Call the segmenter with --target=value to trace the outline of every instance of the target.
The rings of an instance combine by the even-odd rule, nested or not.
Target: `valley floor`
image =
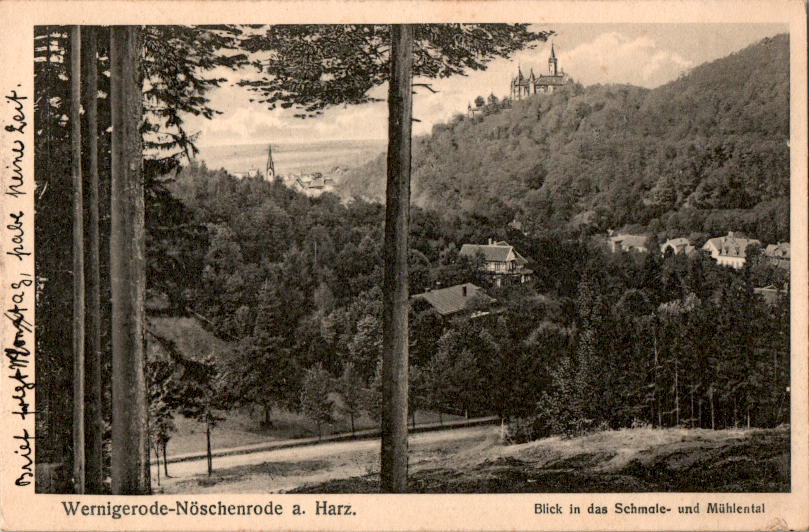
[[[676,491],[687,492],[781,492],[789,490],[789,428],[740,430],[636,429],[604,432],[573,439],[549,438],[521,445],[503,445],[500,441],[500,427],[482,426],[412,435],[410,442],[410,491],[415,493],[620,492]],[[363,440],[318,445],[217,460],[213,476],[199,474],[170,479],[154,491],[161,493],[265,493],[280,492],[319,493],[378,493],[379,440]],[[182,474],[181,464],[169,464],[170,473]]]

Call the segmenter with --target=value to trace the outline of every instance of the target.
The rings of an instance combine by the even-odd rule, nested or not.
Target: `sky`
[[[525,73],[532,68],[537,74],[546,72],[551,43],[555,46],[559,66],[575,80],[585,85],[601,83],[626,83],[653,89],[672,80],[695,66],[730,54],[769,36],[787,32],[787,25],[777,24],[548,24],[532,26],[535,31],[552,30],[556,33],[545,43],[539,43],[534,49],[522,51],[510,58],[492,61],[485,70],[445,79],[429,80],[437,95],[421,89],[414,98],[413,115],[421,121],[414,124],[413,135],[428,134],[434,124],[446,121],[459,112],[465,112],[468,104],[478,95],[496,94],[499,98],[508,94],[510,80],[519,65]],[[292,110],[271,110],[250,101],[251,92],[234,84],[246,73],[229,73],[229,83],[210,92],[211,105],[223,113],[212,120],[190,116],[186,120],[190,132],[199,132],[198,143],[202,146],[265,143],[319,142],[332,140],[385,139],[387,132],[387,106],[385,102],[330,108],[322,116],[303,120],[295,117]],[[388,88],[384,85],[374,89],[371,95],[384,99]]]

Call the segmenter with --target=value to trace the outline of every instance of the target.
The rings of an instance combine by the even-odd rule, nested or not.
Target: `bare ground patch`
[[[675,429],[661,430],[645,429],[610,431],[574,439],[551,438],[527,444],[508,446],[492,445],[489,439],[474,448],[479,452],[477,462],[461,451],[458,461],[443,453],[431,460],[425,459],[413,467],[408,490],[414,493],[569,493],[674,491],[683,492],[781,492],[789,490],[789,428],[718,431]],[[371,474],[304,486],[293,491],[301,493],[373,493],[379,490],[378,475]]]

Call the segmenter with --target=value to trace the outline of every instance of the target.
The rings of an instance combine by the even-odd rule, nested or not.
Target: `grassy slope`
[[[272,409],[272,427],[263,426],[263,413],[258,409],[242,408],[223,413],[226,419],[218,424],[212,432],[212,445],[215,450],[276,440],[313,437],[318,435],[316,424],[301,414],[281,409]],[[178,415],[175,419],[177,431],[169,442],[167,449],[169,456],[193,452],[204,452],[206,448],[205,431],[205,424]],[[336,422],[323,426],[323,436],[351,431],[348,420],[338,416]],[[418,411],[416,415],[417,424],[439,422],[439,417],[436,412]],[[374,428],[378,425],[365,414],[355,420],[355,430]],[[463,419],[459,416],[444,413],[443,420],[448,421]],[[340,398],[334,397],[336,403]]]
[[[657,491],[700,492],[781,492],[789,490],[789,429],[729,430],[718,431],[675,429],[658,430],[646,429],[610,431],[573,439],[550,438],[522,445],[503,446],[492,442],[458,454],[437,456],[418,465],[410,479],[410,491],[418,493],[646,492]],[[379,490],[377,475],[368,475],[306,486],[296,491],[303,493],[373,493]]]

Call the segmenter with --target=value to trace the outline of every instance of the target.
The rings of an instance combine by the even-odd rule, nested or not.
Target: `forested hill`
[[[567,229],[599,231],[635,224],[660,232],[742,230],[768,241],[788,238],[789,150],[789,86],[788,35],[780,35],[759,42],[729,56],[697,67],[666,85],[651,90],[622,85],[569,86],[551,95],[540,95],[512,103],[511,110],[501,102],[487,105],[483,112],[472,118],[460,115],[447,124],[436,124],[431,135],[415,139],[413,159],[413,197],[415,203],[448,214],[460,211],[477,214],[498,225],[516,218],[528,229]],[[350,172],[343,184],[343,194],[383,198],[385,157],[381,157]]]

